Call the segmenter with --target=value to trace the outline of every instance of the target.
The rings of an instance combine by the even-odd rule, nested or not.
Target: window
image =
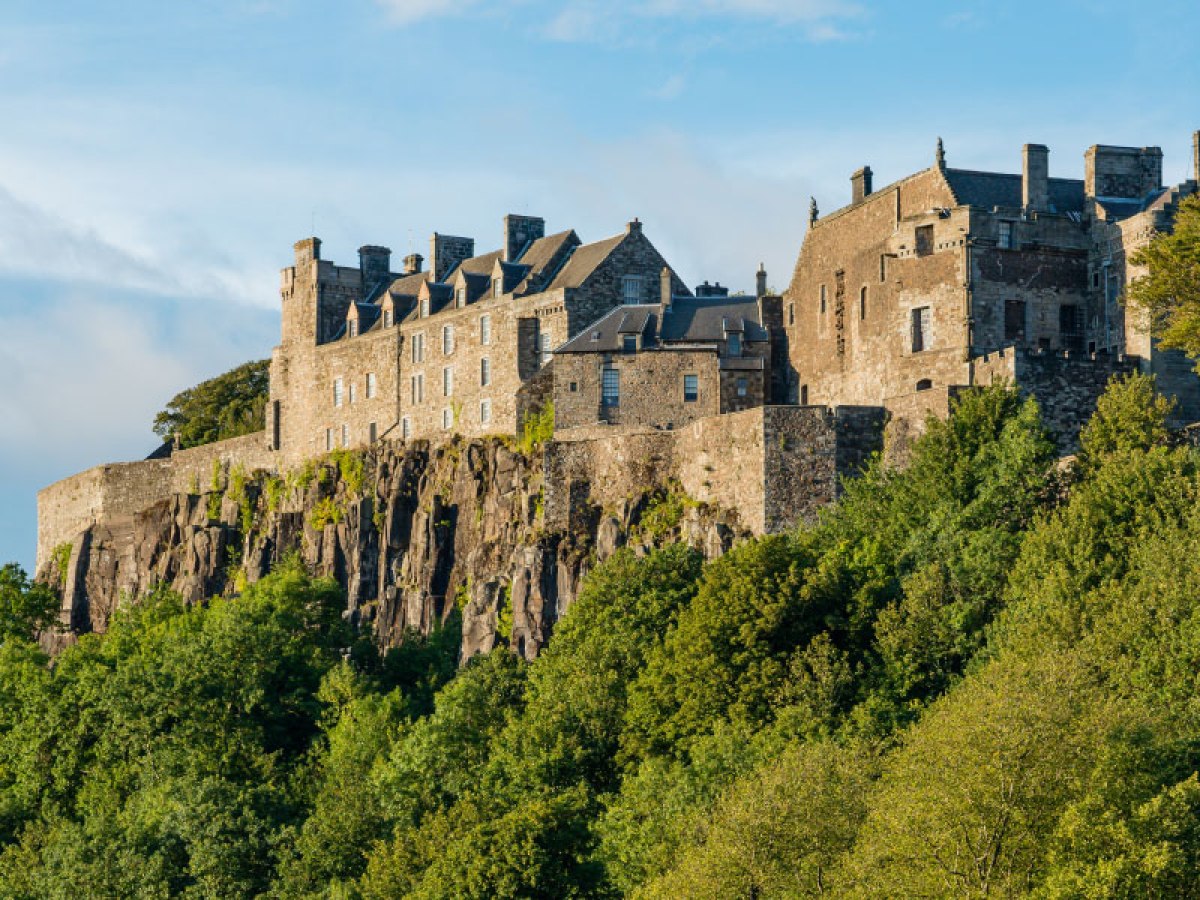
[[[483,399],[480,403],[480,420],[481,424],[486,424],[490,423],[491,417],[491,401],[488,399]]]
[[[484,345],[490,345],[491,341],[491,322],[490,315],[482,315],[479,320],[480,328],[480,343]]]
[[[347,324],[348,326],[348,336],[352,338],[357,336],[358,332],[358,323],[357,319],[350,319]]]
[[[860,320],[865,320],[867,308],[867,296],[868,290],[866,286],[863,286],[860,290],[859,306]]]
[[[789,302],[788,307],[788,325],[790,326],[794,325],[795,321],[795,306],[794,302]]]
[[[349,403],[353,404],[356,399],[356,386],[354,382],[349,383],[349,388],[348,395]]]
[[[443,367],[442,374],[443,396],[448,397],[453,396],[453,369],[450,367]]]
[[[484,356],[480,361],[480,386],[485,387],[489,386],[491,381],[490,376],[490,359]]]
[[[933,225],[925,225],[919,226],[915,229],[915,248],[918,256],[930,255],[933,251]]]
[[[622,335],[622,352],[625,354],[635,354],[637,350],[637,339],[636,335]]]
[[[348,424],[343,423],[341,427],[341,445],[343,448],[348,446],[349,442],[349,433]]]
[[[335,407],[341,407],[343,404],[343,381],[341,377],[334,379],[333,390],[333,402]]]
[[[695,374],[685,374],[683,377],[683,396],[684,402],[696,402],[698,399],[698,376]]]
[[[998,242],[997,244],[1000,249],[1012,249],[1013,244],[1012,239],[1012,222],[1002,221],[998,223]]]
[[[446,406],[442,411],[442,425],[443,429],[448,430],[453,427],[453,410]]]
[[[916,384],[916,391],[920,392],[930,390],[932,387],[932,383],[931,379],[921,379]]]
[[[419,363],[424,361],[424,333],[419,334],[414,334],[411,339],[412,346],[411,351],[412,363]]]
[[[914,308],[911,311],[911,330],[912,352],[921,352],[929,348],[931,343],[930,328],[930,306]]]
[[[456,289],[455,299],[456,307],[461,308],[465,306],[467,301],[467,291],[465,286],[461,286]]]
[[[879,257],[879,280],[881,283],[886,281],[887,273],[887,255],[882,253]]]
[[[334,448],[333,428],[325,428],[325,448],[326,452],[332,451]]]
[[[1005,303],[1005,339],[1016,341],[1024,339],[1026,326],[1026,304],[1024,300],[1014,299],[1007,299]]]
[[[821,283],[819,292],[820,296],[819,310],[822,315],[826,312],[826,285]]]
[[[408,440],[411,436],[411,421],[409,417],[402,417],[401,428],[402,438]]]
[[[808,405],[808,385],[802,385],[800,391],[800,405]]]
[[[573,393],[578,391],[578,383],[574,381],[569,383],[569,391]]]
[[[454,329],[452,325],[445,325],[442,329],[442,354],[448,356],[453,354],[455,349]]]
[[[549,332],[542,332],[539,334],[540,364],[543,366],[548,365],[552,358],[552,338]]]
[[[376,378],[374,373],[367,373],[366,378],[366,390],[365,395],[367,399],[371,399],[375,397],[376,393]]]
[[[423,373],[419,373],[411,376],[411,402],[415,404],[423,402],[424,397],[423,384]]]
[[[394,322],[392,318],[393,314],[391,309],[385,309],[383,312],[383,328],[390,328]]]
[[[276,450],[280,450],[281,438],[281,402],[277,400],[272,401],[271,412],[272,410],[271,420],[272,436],[271,449]]]
[[[735,357],[741,355],[742,349],[741,333],[732,332],[727,335],[727,355]]]
[[[739,377],[736,381],[736,393],[739,398],[745,398],[748,393],[748,384],[747,379],[743,377]]]
[[[623,303],[629,305],[634,304],[638,304],[642,301],[643,281],[642,276],[631,275],[622,277],[622,295]]]
[[[1075,351],[1081,351],[1083,347],[1083,324],[1080,308],[1075,304],[1064,304],[1059,307],[1059,322],[1060,344],[1063,349]]]
[[[1096,289],[1100,288],[1100,273],[1097,271],[1092,273],[1092,287]]]
[[[374,443],[377,439],[378,436],[377,431],[377,426],[376,422],[370,422],[368,428],[369,438],[369,442]]]
[[[493,289],[493,297],[498,298],[502,296],[504,292],[503,279],[501,278],[495,278],[492,285]]]
[[[602,373],[602,406],[607,407],[615,407],[619,405],[619,371],[611,368],[605,368]]]
[[[429,316],[429,297],[425,297],[420,299],[420,311],[419,313],[420,317],[424,318]]]

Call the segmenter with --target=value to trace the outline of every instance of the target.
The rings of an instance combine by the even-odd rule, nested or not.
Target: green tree
[[[1134,254],[1131,261],[1134,265],[1147,267],[1146,275],[1129,283],[1126,292],[1126,302],[1148,314],[1152,333],[1157,336],[1162,346],[1182,350],[1194,359],[1200,360],[1200,196],[1190,196],[1179,203],[1173,228],[1170,232],[1160,233]]]
[[[156,415],[153,425],[154,433],[165,440],[177,435],[181,447],[187,448],[259,431],[265,427],[265,411],[269,388],[269,359],[247,363],[181,392],[171,399],[165,408]]]
[[[1108,455],[1148,449],[1166,443],[1170,432],[1166,421],[1176,403],[1156,393],[1154,377],[1134,372],[1124,376],[1115,375],[1110,379],[1105,391],[1099,398],[1096,410],[1080,433],[1081,461],[1085,470],[1096,467]]]
[[[57,621],[60,604],[53,591],[43,584],[31,582],[22,568],[17,563],[9,563],[0,568],[0,640],[32,640],[36,635],[53,627]]]

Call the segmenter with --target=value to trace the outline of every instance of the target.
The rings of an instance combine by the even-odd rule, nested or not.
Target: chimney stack
[[[359,250],[361,284],[365,296],[388,278],[390,271],[390,258],[391,250],[386,247],[371,245],[363,245]]]
[[[320,254],[321,240],[314,236],[299,241],[294,244],[295,264],[298,267],[308,262],[315,260],[320,260]]]
[[[1022,191],[1022,206],[1027,211],[1045,211],[1049,209],[1048,159],[1049,149],[1044,145],[1038,144],[1025,144],[1023,150]]]
[[[504,217],[504,252],[503,261],[508,262],[516,262],[526,246],[536,240],[545,236],[545,223],[544,218],[510,214]]]
[[[424,257],[417,253],[412,253],[403,258],[403,275],[409,275],[421,273],[423,267]]]
[[[764,265],[760,261],[760,267],[756,274],[756,297],[760,299],[767,294],[767,274]]]
[[[668,266],[664,266],[661,271],[660,276],[660,295],[661,303],[665,310],[671,306],[673,291],[673,283],[671,271]]]
[[[852,186],[852,202],[855,203],[859,202],[872,193],[872,171],[869,166],[865,166],[852,174],[851,178]]]

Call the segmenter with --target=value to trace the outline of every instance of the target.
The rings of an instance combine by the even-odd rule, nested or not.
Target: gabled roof
[[[730,331],[741,331],[746,342],[767,342],[770,336],[760,323],[757,300],[753,296],[741,295],[730,297],[708,298],[676,297],[665,311],[661,304],[631,305],[616,307],[556,350],[555,353],[618,352],[622,347],[622,336],[629,334],[643,334],[643,346],[670,350],[672,345],[683,345],[693,348],[709,345],[715,350]]]
[[[432,315],[449,305],[453,297],[453,289],[451,285],[441,282],[425,282],[418,296],[423,299],[427,297],[429,301],[428,314]],[[418,302],[402,320],[408,322],[420,320],[420,305]]]
[[[363,333],[372,327],[381,318],[382,308],[374,302],[357,301],[351,305],[347,315],[347,319],[351,318],[356,313],[359,324],[359,334]]]
[[[459,286],[465,286],[467,290],[467,304],[472,303],[481,297],[486,295],[490,288],[491,278],[490,274],[459,271],[453,282],[453,286],[456,291]]]
[[[394,296],[416,297],[421,285],[429,280],[429,273],[423,272],[402,276],[394,279],[386,291]]]
[[[517,289],[522,292],[528,292],[540,289],[539,285],[554,275],[567,257],[572,247],[578,247],[581,242],[573,229],[534,240],[519,258],[519,262],[529,267],[528,275]]]
[[[622,242],[628,236],[623,233],[606,239],[577,247],[565,264],[545,290],[553,290],[579,287],[608,257]]]
[[[1020,208],[1022,204],[1022,176],[1018,175],[947,168],[944,173],[947,181],[959,204],[988,209],[996,207],[1005,208]],[[1049,199],[1052,213],[1082,212],[1084,203],[1084,184],[1083,180],[1049,178]]]
[[[444,280],[449,279],[460,271],[470,274],[482,274],[490,276],[495,263],[503,257],[503,250],[496,250],[489,253],[473,257],[463,261],[446,273]]]

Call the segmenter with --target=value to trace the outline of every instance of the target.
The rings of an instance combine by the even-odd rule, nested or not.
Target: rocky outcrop
[[[541,452],[521,453],[508,441],[493,439],[440,445],[382,443],[366,451],[337,453],[282,476],[225,469],[207,492],[177,493],[121,521],[102,521],[72,539],[69,556],[56,554],[38,575],[46,583],[62,585],[64,620],[71,626],[65,641],[80,633],[105,630],[113,611],[164,584],[192,603],[237,591],[266,574],[288,554],[297,553],[314,573],[333,577],[346,588],[346,616],[371,628],[384,646],[397,645],[411,629],[424,633],[461,611],[463,660],[504,641],[530,659],[546,644],[555,623],[575,598],[586,571],[625,544],[644,547],[680,539],[715,557],[746,533],[732,514],[647,485],[602,508],[582,499],[567,530],[547,530],[543,509],[544,467]]]

